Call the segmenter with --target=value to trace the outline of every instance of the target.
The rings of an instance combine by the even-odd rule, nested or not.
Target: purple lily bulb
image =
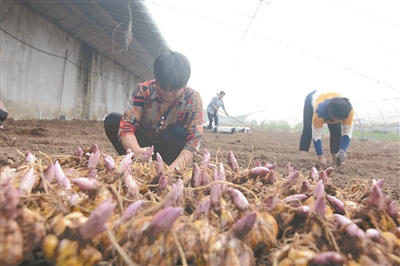
[[[237,189],[232,188],[228,188],[227,191],[228,193],[231,197],[236,206],[240,211],[244,211],[248,209],[249,208],[249,204],[247,199],[242,192]]]
[[[270,173],[268,175],[268,180],[267,178],[268,182],[266,183],[271,184],[276,181],[276,175],[274,170],[272,169],[270,169]]]
[[[176,182],[177,190],[176,195],[175,193],[176,198],[180,205],[181,201],[182,203],[183,198],[184,186],[183,181],[180,177]]]
[[[395,221],[397,218],[397,211],[394,202],[392,201],[390,196],[385,196],[384,199],[385,210],[387,214],[393,218]]]
[[[21,180],[19,187],[19,191],[22,193],[30,193],[36,181],[36,176],[34,173],[34,169],[32,166],[24,175]]]
[[[139,192],[139,188],[136,182],[132,176],[128,171],[125,171],[123,175],[123,181],[125,185],[127,197],[130,198],[135,198],[138,196]]]
[[[276,163],[271,164],[267,162],[264,166],[265,167],[271,170],[272,170],[276,169],[277,165]]]
[[[11,184],[12,179],[14,179],[14,175],[11,175],[1,179],[0,180],[0,186],[5,186]]]
[[[83,155],[83,150],[81,149],[82,148],[78,146],[76,152],[75,151],[75,156],[81,158]]]
[[[384,179],[381,179],[377,180],[373,179],[372,182],[373,180],[373,184],[376,184],[382,189],[384,185]]]
[[[343,214],[345,213],[345,204],[340,200],[335,197],[328,195],[327,196],[328,201],[332,206],[338,213]]]
[[[252,229],[257,219],[257,213],[253,211],[248,214],[242,218],[236,221],[232,226],[231,232],[233,236],[238,237],[236,238],[243,239]]]
[[[341,253],[333,251],[324,251],[326,252],[321,252],[315,255],[312,261],[315,265],[332,265],[330,264],[338,265],[342,265],[346,260],[344,256]]]
[[[55,177],[57,182],[60,186],[61,187],[65,189],[71,189],[71,185],[69,180],[68,178],[63,171],[60,165],[58,160],[57,159],[54,163],[55,169]]]
[[[73,206],[75,203],[75,202],[79,197],[80,196],[76,193],[75,193],[72,195],[71,196],[69,200],[69,201]]]
[[[253,177],[261,176],[269,174],[272,171],[269,168],[261,166],[257,167],[253,167],[250,171],[250,175]]]
[[[162,174],[159,179],[158,188],[159,191],[166,189],[168,185],[168,182],[166,176]]]
[[[175,221],[183,212],[183,208],[179,207],[168,207],[163,209],[156,214],[154,216],[147,230],[152,234],[154,235],[158,235],[160,233],[165,232],[171,229]]]
[[[70,174],[74,174],[72,173],[76,170],[74,168],[70,168],[66,170],[65,173]]]
[[[232,170],[236,172],[239,168],[239,166],[237,160],[234,155],[232,151],[233,150],[229,150],[228,155],[228,164]]]
[[[226,177],[224,167],[222,163],[220,163],[218,169],[218,177],[214,179],[216,180],[220,180],[225,181],[226,179]]]
[[[97,144],[95,144],[90,148],[89,153],[92,154],[96,153],[99,149]]]
[[[80,177],[72,179],[72,182],[78,186],[81,189],[85,191],[91,191],[95,189],[96,189],[97,185],[97,180],[93,178]]]
[[[326,202],[324,197],[317,197],[315,201],[313,207],[314,212],[318,214],[323,218],[325,218],[326,212]]]
[[[324,196],[325,189],[324,185],[323,180],[319,180],[317,184],[314,188],[313,195],[315,199],[316,197],[316,199]]]
[[[6,216],[12,218],[16,218],[17,215],[16,210],[17,212],[17,207],[19,203],[20,197],[19,199],[19,194],[17,188],[12,184],[5,186],[4,189],[4,190],[6,193],[5,201],[3,202],[2,203],[6,212]]]
[[[319,174],[319,180],[321,180],[325,183],[327,180],[327,175],[325,171],[321,170]]]
[[[110,172],[111,172],[115,169],[116,165],[115,167],[115,162],[110,160],[109,158],[104,158],[105,165],[107,170]]]
[[[92,169],[94,170],[90,170],[88,175],[87,178],[91,179],[95,179],[97,175],[97,169]]]
[[[380,187],[379,187],[378,183],[376,183],[372,185],[370,191],[370,195],[369,200],[370,198],[370,204],[378,208],[378,210],[382,210],[384,206],[385,200],[384,202],[384,197]]]
[[[334,172],[334,168],[332,167],[327,167],[329,168],[325,169],[325,174],[326,172],[327,177],[331,177],[329,176]]]
[[[303,217],[308,217],[308,214],[309,216],[311,209],[310,211],[310,207],[306,205],[303,205],[296,208],[296,214]]]
[[[44,174],[45,178],[48,180],[50,184],[54,181],[55,175],[55,166],[54,164],[50,164],[47,169],[45,173]]]
[[[352,237],[364,238],[366,236],[365,235],[364,231],[357,226],[353,221],[346,217],[340,214],[334,214],[334,218],[337,224],[337,228],[339,228],[343,227],[348,235]]]
[[[200,167],[195,163],[193,163],[193,167],[191,179],[191,185],[193,188],[201,185],[201,179],[200,172]]]
[[[207,149],[204,149],[203,156],[203,158],[200,164],[200,168],[205,169],[206,167],[207,169],[210,162],[211,155]]]
[[[289,203],[294,201],[299,202],[300,202],[308,198],[308,196],[304,194],[296,194],[288,196],[282,200],[284,201],[282,202]]]
[[[164,163],[162,158],[160,154],[158,153],[156,153],[156,163],[155,167],[157,175],[161,173],[163,168]]]
[[[152,156],[154,153],[154,147],[152,144],[152,146],[148,148],[144,154],[142,155],[142,159],[147,161],[151,161],[152,157]]]
[[[318,177],[318,172],[316,168],[314,167],[312,167],[310,173],[310,177],[312,180],[316,180]]]
[[[28,151],[25,155],[24,163],[31,164],[33,164],[35,160],[35,159],[34,155],[30,152]]]
[[[286,165],[285,171],[286,169],[286,175],[287,177],[293,173],[294,171],[294,166],[293,168],[290,162]]]
[[[115,208],[116,204],[112,202],[110,197],[99,204],[90,215],[88,219],[82,226],[79,231],[81,235],[84,239],[91,239],[98,234],[102,232],[106,229],[106,223]]]
[[[222,196],[222,189],[220,184],[214,184],[211,186],[210,199],[210,206],[211,206],[213,210],[219,211],[220,207],[220,200]]]
[[[166,196],[166,200],[164,201],[163,208],[169,207],[172,206],[178,206],[182,203],[184,187],[182,179],[178,179],[176,183],[172,184],[172,188],[168,195]]]
[[[256,159],[254,162],[254,167],[261,167],[262,165],[260,161],[258,160],[260,159]]]
[[[206,186],[210,184],[211,182],[210,178],[207,172],[203,170],[200,175],[201,175],[201,184],[202,186]],[[212,189],[209,187],[208,186],[205,190],[205,192],[208,192]]]
[[[132,162],[132,158],[134,154],[131,152],[127,154],[123,157],[123,158],[119,164],[117,169],[117,173],[122,174],[129,168]]]
[[[202,201],[198,206],[197,204],[194,215],[194,220],[201,218],[201,215],[204,214],[206,218],[208,215],[208,214],[210,206],[210,199],[208,196],[207,199]]]
[[[368,228],[365,232],[366,236],[371,237],[369,238],[375,239],[377,240],[381,238],[381,234],[380,233],[377,229],[373,228]]]
[[[143,200],[139,200],[135,202],[130,204],[126,209],[123,214],[120,222],[121,224],[133,217],[135,216],[142,206],[144,202]]]
[[[271,211],[272,210],[277,206],[279,199],[279,193],[277,193],[273,196],[271,196],[267,198],[266,199],[264,202],[264,206],[267,211]]]
[[[88,169],[91,170],[96,169],[98,162],[100,158],[100,151],[98,148],[97,151],[89,157],[88,164]]]
[[[284,181],[283,187],[288,187],[290,186],[299,179],[300,175],[299,171],[294,171],[296,172],[292,172],[288,178],[287,176],[285,183]]]
[[[110,156],[104,153],[102,153],[102,156],[106,167],[109,172],[111,172],[116,168],[114,159]]]

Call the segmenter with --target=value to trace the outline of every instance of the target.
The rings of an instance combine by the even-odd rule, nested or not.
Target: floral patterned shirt
[[[199,150],[200,144],[203,133],[203,105],[201,97],[198,92],[187,86],[185,87],[172,105],[167,110],[163,110],[163,106],[161,99],[155,87],[156,80],[151,80],[139,84],[133,92],[128,103],[128,107],[121,119],[120,123],[120,127],[118,135],[120,139],[125,136],[130,134],[134,134],[138,126],[151,140],[158,140],[161,132],[170,125],[182,125],[186,128],[187,140],[184,149],[188,150],[196,154]]]

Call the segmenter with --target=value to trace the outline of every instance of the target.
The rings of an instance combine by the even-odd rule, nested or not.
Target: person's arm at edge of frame
[[[136,127],[139,126],[139,122],[144,109],[142,98],[143,100],[144,96],[140,88],[138,86],[132,94],[131,99],[129,102],[128,110],[124,113],[121,119],[119,132],[118,135],[120,139],[121,144],[126,150],[129,149],[133,152],[135,157],[145,153],[148,147],[141,148],[139,144],[135,135]],[[132,124],[130,121],[135,114],[140,114],[139,117],[134,117]]]
[[[343,133],[341,141],[340,149],[338,153],[335,157],[336,157],[336,164],[340,166],[341,164],[345,159],[347,157],[346,152],[347,149],[350,144],[352,136],[353,127],[354,123],[353,122],[354,112],[355,111],[351,110],[348,117],[342,121],[343,127]]]
[[[8,112],[7,108],[6,108],[2,102],[1,100],[0,103],[0,109],[4,111],[4,112]]]
[[[323,153],[322,144],[322,132],[324,121],[323,123],[323,118],[319,118],[317,113],[314,112],[312,124],[312,138],[314,145],[315,151],[317,155],[318,159],[318,164],[322,165],[326,165],[327,163],[326,159]]]
[[[195,92],[196,97],[193,102],[196,103],[192,108],[192,119],[188,121],[186,125],[188,133],[187,141],[184,148],[178,156],[174,161],[169,167],[170,171],[174,171],[176,167],[181,168],[187,165],[187,163],[193,161],[194,156],[198,152],[203,133],[203,126],[202,128],[203,120],[203,109],[202,111],[203,105],[202,100],[198,92]]]

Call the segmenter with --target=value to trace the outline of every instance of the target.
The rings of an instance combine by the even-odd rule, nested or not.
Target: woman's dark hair
[[[348,98],[342,97],[336,97],[331,99],[329,104],[328,105],[328,111],[329,115],[335,118],[340,119],[344,119],[348,117],[351,110],[352,110],[352,106]]]
[[[223,91],[219,91],[221,92],[217,93],[217,95],[221,95],[221,94],[225,95],[227,94]]]
[[[156,59],[153,66],[155,78],[161,88],[165,90],[171,90],[169,91],[180,89],[187,85],[191,72],[191,67],[189,62],[187,58],[183,54],[169,50],[167,50],[160,54]]]

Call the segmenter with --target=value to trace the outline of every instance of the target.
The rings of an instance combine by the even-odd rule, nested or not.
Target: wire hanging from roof
[[[132,26],[132,16],[131,9],[129,3],[127,3],[128,7],[129,14],[130,18],[128,26],[128,28],[125,32],[125,43],[123,47],[120,51],[116,52],[114,48],[115,43],[114,38],[115,40],[115,32],[118,28],[119,26],[123,24],[123,22],[117,25],[113,32],[113,47],[112,45],[113,51],[114,53],[118,54],[125,50],[126,51],[128,51],[128,48],[133,39]]]

